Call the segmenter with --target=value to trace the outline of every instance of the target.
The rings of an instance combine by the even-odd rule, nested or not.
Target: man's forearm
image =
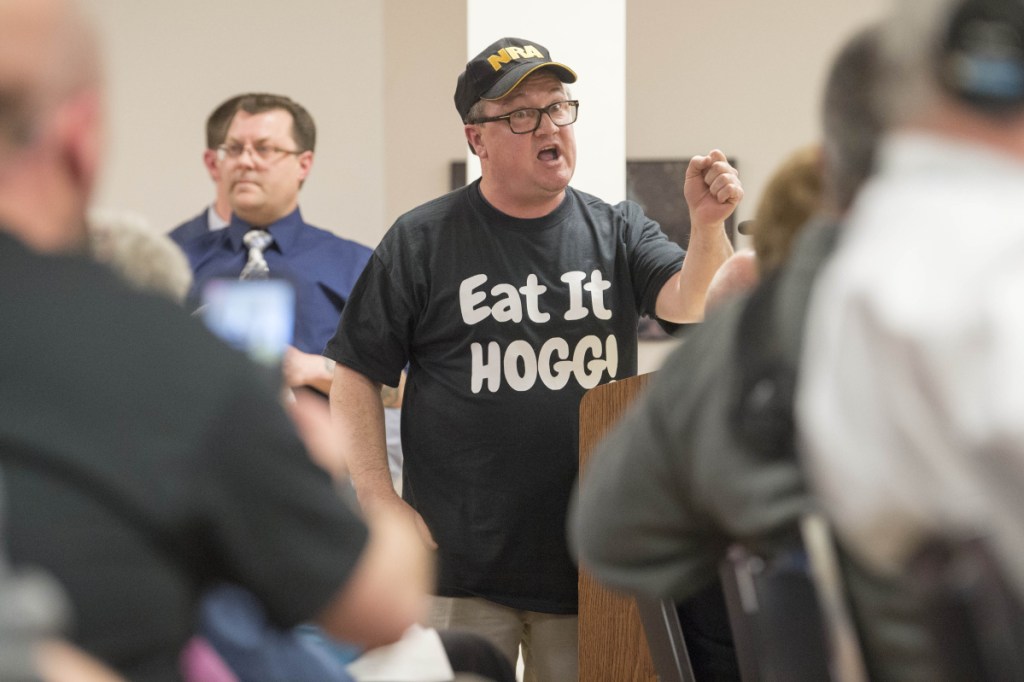
[[[401,407],[404,391],[405,380],[406,376],[403,371],[398,386],[381,385],[380,390],[380,396],[382,404],[386,408],[397,408]],[[323,357],[324,368],[327,375],[326,381],[321,388],[319,385],[315,387],[325,393],[329,393],[331,387],[336,366],[336,361],[326,357]]]
[[[693,226],[689,246],[680,271],[664,285],[657,299],[656,314],[660,319],[678,323],[699,322],[703,319],[707,292],[710,282],[719,268],[734,252],[722,223],[715,225]]]
[[[334,377],[330,392],[331,414],[341,439],[353,484],[364,511],[371,512],[375,504],[382,500],[394,501],[397,497],[392,484],[387,458],[383,409],[379,384],[342,364],[337,364],[334,369]]]
[[[335,361],[325,357],[322,358],[323,369],[323,373],[311,378],[308,384],[314,388],[325,394],[329,394],[331,389],[335,367]]]
[[[309,386],[325,394],[329,394],[334,370],[334,361],[316,354],[306,353],[290,346],[285,353],[282,363],[282,372],[286,385],[292,388],[297,388]]]

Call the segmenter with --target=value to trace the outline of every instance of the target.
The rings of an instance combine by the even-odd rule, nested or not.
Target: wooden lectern
[[[581,568],[579,574],[579,681],[584,682],[689,682],[693,679],[673,604],[655,602],[638,604],[636,599],[609,591],[598,583],[586,570]],[[585,469],[587,460],[600,440],[621,417],[654,375],[646,374],[595,387],[585,394],[580,405],[580,486],[586,486]]]

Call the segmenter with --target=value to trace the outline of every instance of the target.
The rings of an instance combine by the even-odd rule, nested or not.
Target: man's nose
[[[250,145],[245,145],[238,157],[238,163],[246,167],[252,167],[256,166],[258,162],[258,158],[253,147]]]
[[[535,131],[535,134],[549,134],[558,130],[559,126],[556,125],[553,120],[550,113],[546,111],[542,111],[540,115],[540,119],[538,127]]]

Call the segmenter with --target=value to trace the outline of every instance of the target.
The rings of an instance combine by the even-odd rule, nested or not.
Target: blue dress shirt
[[[372,254],[372,249],[305,223],[298,208],[290,214],[266,227],[275,240],[264,252],[271,278],[285,279],[294,286],[296,297],[295,324],[293,345],[303,352],[320,354],[336,331],[341,313],[355,283]],[[243,243],[243,235],[253,227],[233,215],[231,224],[226,228],[201,235],[182,244],[193,270],[194,282],[187,298],[187,305],[192,309],[199,307],[203,287],[209,280],[217,278],[237,279],[247,260],[247,250]]]
[[[186,243],[209,232],[208,219],[208,210],[205,210],[198,215],[174,228],[168,235],[174,241],[183,248]]]
[[[187,242],[208,232],[224,228],[229,224],[215,212],[215,207],[212,205],[198,215],[174,228],[168,235],[174,241],[182,248]]]
[[[201,602],[199,631],[239,679],[251,682],[269,682],[285,680],[292,682],[353,682],[344,667],[361,653],[356,647],[335,642],[313,626],[301,625],[291,629],[283,630],[272,624],[264,607],[254,595],[241,587],[230,585],[219,585],[205,594]]]

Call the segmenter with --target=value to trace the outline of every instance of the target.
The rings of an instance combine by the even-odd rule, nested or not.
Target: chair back
[[[912,577],[922,593],[929,630],[936,642],[936,649],[943,660],[943,668],[949,671],[948,679],[968,679],[980,682],[993,682],[1007,680],[1024,680],[1024,607],[1019,596],[1012,590],[985,540],[978,537],[939,539],[927,544],[910,565]]]
[[[751,552],[741,545],[734,545],[729,551],[721,566],[721,577],[743,682],[819,682],[830,679],[828,649],[822,617],[810,572],[806,552],[799,546],[771,557],[765,557]]]
[[[659,682],[696,682],[685,641],[679,615],[675,603],[670,600],[659,600],[637,597],[636,602],[640,620],[646,637],[651,657]]]
[[[807,556],[810,575],[821,615],[828,652],[830,679],[834,682],[868,682],[868,675],[863,656],[863,650],[850,608],[835,540],[828,522],[820,513],[810,513],[801,518],[800,525],[802,543]]]

